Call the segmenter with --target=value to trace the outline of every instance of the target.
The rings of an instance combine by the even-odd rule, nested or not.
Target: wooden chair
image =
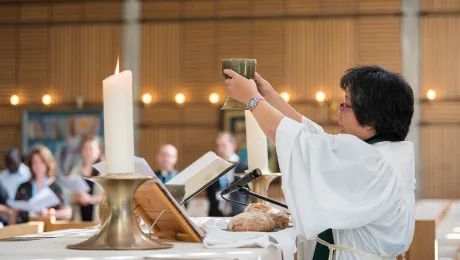
[[[96,222],[87,222],[81,221],[83,222],[77,221],[54,221],[49,225],[46,231],[47,232],[60,230],[69,229],[79,229],[93,227],[97,226],[100,223]]]
[[[415,226],[414,237],[411,245],[409,249],[405,254],[398,257],[397,260],[431,260],[436,259],[436,220],[417,220]]]
[[[44,222],[38,221],[33,221],[35,222],[30,222],[22,224],[10,225],[0,229],[0,239],[9,238],[17,236],[19,236],[44,232]]]
[[[450,209],[454,201],[450,200],[435,200],[423,199],[416,202],[416,222],[413,240],[408,252],[403,255],[398,257],[398,260],[431,260],[436,259],[436,242],[436,226],[440,224],[444,219],[447,213]]]

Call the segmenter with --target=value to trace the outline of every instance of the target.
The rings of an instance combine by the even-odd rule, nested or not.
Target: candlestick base
[[[140,228],[138,224],[135,220],[132,208],[133,198],[135,192],[140,185],[151,178],[138,174],[110,174],[105,176],[90,177],[90,180],[102,186],[108,199],[109,209],[109,214],[98,232],[87,240],[77,244],[67,245],[67,249],[92,250],[140,250],[163,249],[171,248],[173,245],[160,242],[153,239],[146,235]]]
[[[276,178],[281,176],[281,173],[263,173],[260,177],[256,179],[249,183],[250,190],[255,193],[259,194],[263,196],[268,197],[268,189],[271,182]],[[250,199],[250,203],[269,203],[255,197],[251,197]],[[235,174],[235,176],[240,177],[241,177],[245,174]]]

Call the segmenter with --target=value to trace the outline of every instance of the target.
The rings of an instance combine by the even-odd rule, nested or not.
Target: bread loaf
[[[275,229],[283,229],[288,227],[289,225],[289,216],[285,213],[278,211],[279,212],[271,211],[268,214],[275,224]]]
[[[242,232],[269,232],[274,231],[275,227],[275,223],[268,215],[261,212],[244,212],[233,217],[229,222],[227,226],[227,231]]]
[[[261,212],[267,214],[272,210],[270,209],[272,209],[270,205],[263,203],[253,203],[251,204],[250,204],[245,208],[244,212]]]
[[[290,220],[288,215],[276,209],[271,207],[269,204],[261,203],[254,203],[250,204],[246,207],[244,212],[258,212],[263,213],[267,215],[273,220],[275,225],[275,229],[281,229],[286,228],[289,226],[289,222]]]

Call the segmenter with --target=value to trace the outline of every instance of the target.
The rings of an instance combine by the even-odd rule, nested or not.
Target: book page
[[[185,198],[189,197],[199,190],[204,186],[219,176],[223,172],[230,167],[232,164],[220,158],[216,158],[216,159],[204,168],[200,170],[197,174],[191,176],[187,181],[185,185]]]
[[[134,156],[133,161],[134,161],[135,169],[134,168],[135,173],[141,174],[150,177],[155,175],[153,171],[148,164],[144,158],[142,158]],[[107,162],[103,161],[93,165],[93,169],[94,168],[102,175],[103,175],[107,174],[106,163]]]
[[[61,203],[59,199],[53,191],[48,187],[43,187],[37,192],[35,196],[34,196],[29,200],[29,204],[31,208],[31,212],[32,211],[38,212],[44,209],[53,207],[60,204]]]
[[[193,177],[193,175],[195,175],[200,171],[205,168],[218,157],[214,152],[208,152],[186,168],[169,181],[167,184],[185,184],[189,178]]]
[[[88,192],[90,191],[90,188],[86,181],[83,178],[83,177],[77,174],[73,174],[69,176],[63,176],[61,180],[61,181],[64,185],[71,193]]]
[[[8,206],[17,210],[20,211],[28,212],[30,209],[30,207],[28,201],[22,200],[13,200],[9,199],[7,202],[7,204]]]
[[[227,161],[223,159],[218,156],[213,152],[208,152],[181,172],[168,182],[167,181],[166,185],[185,185],[185,192],[184,201],[188,200],[190,197],[211,182],[216,179],[220,175],[227,170],[232,167],[233,163]]]

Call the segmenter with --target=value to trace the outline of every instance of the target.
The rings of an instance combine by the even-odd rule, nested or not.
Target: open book
[[[21,200],[8,200],[7,203],[11,208],[14,208],[20,211],[33,212],[38,212],[44,209],[48,208],[53,207],[60,204],[60,200],[52,190],[48,187],[42,187],[31,199],[27,201]]]
[[[239,163],[235,162],[230,162],[223,159],[218,156],[213,152],[208,152],[177,175],[168,182],[167,182],[165,186],[180,204],[184,204],[216,181],[222,176],[235,167]],[[183,194],[182,199],[178,199],[177,193],[181,188]]]

